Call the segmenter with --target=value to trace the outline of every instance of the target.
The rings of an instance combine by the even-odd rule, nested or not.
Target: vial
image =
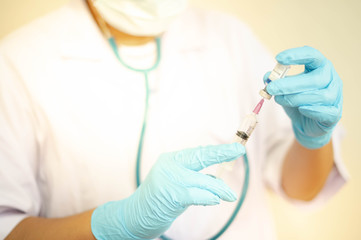
[[[270,74],[268,78],[265,82],[265,86],[263,90],[262,88],[259,93],[264,99],[270,100],[272,97],[273,96],[269,94],[266,89],[266,86],[272,81],[285,77],[290,68],[290,66],[289,65],[285,65],[278,63],[277,64],[274,68]]]

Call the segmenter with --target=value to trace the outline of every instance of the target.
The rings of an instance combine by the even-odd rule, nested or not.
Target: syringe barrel
[[[277,64],[274,68],[270,74],[268,78],[265,82],[265,86],[266,85],[264,89],[260,90],[259,94],[264,98],[269,100],[270,99],[272,98],[272,95],[269,94],[266,89],[267,84],[268,84],[272,81],[285,77],[290,68],[290,66],[289,65],[285,65],[278,63]]]
[[[237,131],[235,138],[235,141],[240,143],[244,145],[246,144],[248,140],[256,126],[258,122],[257,120],[257,116],[255,113],[251,113],[244,118],[238,130]]]

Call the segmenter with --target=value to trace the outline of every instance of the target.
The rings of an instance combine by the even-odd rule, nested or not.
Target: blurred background
[[[219,10],[234,15],[249,25],[260,39],[274,55],[287,48],[309,45],[318,49],[332,61],[337,71],[344,82],[344,109],[342,121],[346,131],[346,135],[342,147],[343,157],[351,175],[349,183],[332,199],[321,209],[311,213],[302,211],[292,206],[273,194],[269,194],[269,199],[275,218],[279,239],[307,240],[320,239],[336,240],[343,239],[355,240],[361,238],[361,159],[356,156],[358,149],[361,150],[361,140],[357,137],[361,136],[361,109],[358,105],[358,93],[360,84],[357,73],[361,68],[361,0],[254,0],[250,1],[242,0],[190,0],[192,5],[202,8]],[[66,4],[69,0],[0,0],[0,39],[15,29],[27,23],[32,20]]]

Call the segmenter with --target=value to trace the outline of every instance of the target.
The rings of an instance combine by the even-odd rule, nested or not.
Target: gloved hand
[[[219,204],[220,199],[227,201],[235,201],[237,198],[234,192],[221,180],[198,172],[200,170],[211,165],[234,160],[242,156],[245,152],[244,146],[238,143],[202,147],[175,152],[162,154],[157,161],[144,181],[132,195],[124,200],[109,202],[96,208],[92,215],[91,224],[92,232],[97,239],[152,239],[158,237],[169,228],[173,221],[191,205],[214,205]]]
[[[324,57],[319,51],[306,45],[305,47],[295,48],[286,50],[280,53],[276,56],[276,60],[280,63],[286,65],[305,65],[305,71],[299,75],[286,77],[269,83],[266,88],[268,93],[275,96],[275,100],[278,104],[282,105],[287,114],[291,119],[295,135],[300,144],[310,149],[320,148],[329,142],[334,128],[341,117],[342,113],[343,96],[342,91],[342,82],[339,76],[336,72],[331,62]],[[269,73],[265,75],[264,81],[268,78]]]

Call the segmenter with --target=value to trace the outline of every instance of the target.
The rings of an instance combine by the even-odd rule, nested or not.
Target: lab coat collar
[[[61,43],[61,56],[66,59],[73,58],[87,60],[100,60],[106,57],[112,51],[107,41],[98,27],[89,10],[85,0],[72,0],[66,7],[69,11],[68,21],[66,25],[63,29],[64,33],[63,35],[64,39]],[[195,17],[197,16],[194,11],[188,10],[171,24],[168,30],[162,37],[162,44],[166,44],[168,43],[172,45],[172,50],[181,53],[179,54],[186,53],[190,51],[201,51],[204,47],[201,40],[205,37],[197,28],[191,27]]]

